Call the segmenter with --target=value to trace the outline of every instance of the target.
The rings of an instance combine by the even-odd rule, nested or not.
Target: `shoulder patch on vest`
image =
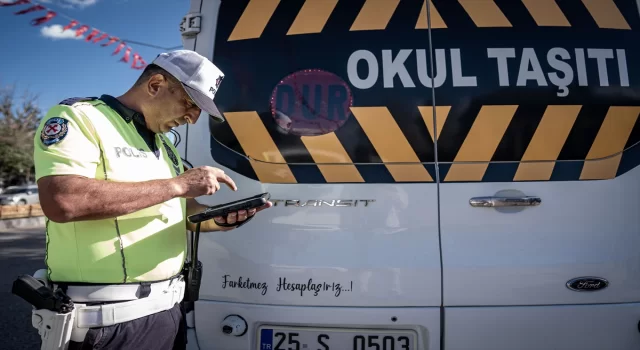
[[[66,105],[71,106],[75,104],[75,103],[82,102],[97,100],[99,98],[95,97],[71,97],[73,98],[68,98],[64,100],[59,103],[61,105]]]
[[[40,137],[43,144],[47,146],[57,143],[61,141],[67,136],[68,132],[68,120],[58,117],[54,117],[47,120],[44,125]]]

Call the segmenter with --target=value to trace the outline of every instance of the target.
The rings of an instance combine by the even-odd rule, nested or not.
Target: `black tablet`
[[[239,200],[223,204],[212,206],[199,213],[189,216],[188,219],[191,223],[199,223],[219,216],[226,217],[230,212],[234,212],[240,210],[247,210],[265,205],[270,198],[269,192],[265,193]]]

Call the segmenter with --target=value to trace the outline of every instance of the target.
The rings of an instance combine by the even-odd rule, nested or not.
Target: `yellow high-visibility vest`
[[[176,198],[127,215],[101,220],[92,220],[67,223],[57,223],[46,219],[46,262],[50,280],[57,282],[118,283],[150,282],[168,279],[180,273],[183,266],[187,246],[186,233],[186,198]],[[64,102],[51,108],[41,122],[34,138],[34,156],[36,180],[48,175],[78,175],[102,181],[133,182],[172,178],[180,174],[183,168],[178,152],[165,135],[156,133],[154,140],[157,152],[153,152],[136,128],[130,115],[122,115],[99,98]],[[90,201],[100,201],[100,198],[85,198]]]

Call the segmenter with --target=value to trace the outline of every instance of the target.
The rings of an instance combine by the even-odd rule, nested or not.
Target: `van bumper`
[[[440,341],[440,307],[359,307],[337,306],[296,306],[249,304],[201,300],[196,303],[193,313],[194,328],[187,322],[189,329],[189,350],[258,350],[258,331],[261,326],[309,327],[322,328],[378,329],[382,332],[392,330],[415,333],[417,349],[438,349]],[[240,336],[224,334],[222,330],[223,321],[230,315],[238,315],[246,321],[248,331]],[[310,344],[306,350],[317,349]]]

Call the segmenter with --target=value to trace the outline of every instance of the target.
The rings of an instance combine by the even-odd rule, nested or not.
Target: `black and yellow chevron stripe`
[[[437,122],[440,176],[443,182],[501,181],[600,180],[614,178],[640,164],[640,106],[564,105],[484,105],[475,107],[437,106],[435,110]],[[232,149],[239,150],[236,161],[221,163],[264,183],[351,183],[374,182],[433,182],[435,177],[433,162],[433,106],[415,107],[425,123],[421,126],[430,134],[416,144],[416,138],[407,137],[408,128],[401,129],[386,106],[374,107],[355,107],[351,109],[354,117],[344,129],[320,136],[299,138],[299,145],[277,135],[277,131],[270,131],[257,112],[225,112],[229,129],[218,133],[227,135],[225,144]],[[352,137],[366,140],[354,147]],[[221,148],[213,153],[219,155],[227,150]]]
[[[635,0],[428,0],[235,0],[222,2],[214,51],[214,61],[230,77],[215,98],[229,122],[211,126],[211,154],[217,161],[239,173],[265,183],[432,183],[438,177],[444,183],[463,182],[567,181],[613,179],[640,165],[640,99],[635,91],[639,78],[634,63],[640,53],[633,41],[640,20]],[[347,60],[355,50],[365,49],[378,54],[382,50],[427,49],[431,37],[435,48],[462,48],[465,75],[477,75],[478,85],[471,88],[452,86],[450,71],[446,82],[435,90],[434,102],[431,89],[418,86],[405,89],[396,77],[394,88],[383,87],[382,78],[371,89],[360,89],[350,86],[353,102],[347,122],[334,132],[318,136],[295,136],[278,129],[270,111],[273,89],[284,77],[304,69],[323,69],[348,81]],[[577,66],[568,97],[558,99],[556,86],[513,86],[499,86],[494,66],[486,67],[486,49],[493,47],[513,47],[519,54],[523,47],[534,47],[542,61],[551,47],[562,47],[573,53],[576,48],[625,49],[630,72],[625,85],[616,70],[609,71],[610,82],[600,87],[601,74],[592,60],[580,78]],[[431,16],[432,38],[425,29],[427,5]],[[434,136],[438,135],[438,171],[436,175]],[[416,60],[405,64],[415,71]],[[519,62],[515,61],[512,67],[516,75]]]
[[[601,29],[631,30],[630,25],[614,0],[430,0],[420,0],[423,6],[414,6],[415,16],[415,29],[428,29],[427,4],[431,13],[431,29],[444,29],[457,26],[460,16],[470,19],[476,28],[518,27],[522,23],[516,6],[520,3],[519,13],[523,13],[539,27],[569,27],[589,20]],[[348,31],[358,31],[385,30],[401,2],[417,2],[413,0],[368,0],[364,1],[344,0],[250,0],[235,24],[227,40],[234,41],[260,38],[280,6],[296,6],[300,8],[291,23],[287,23],[288,29],[285,35],[297,35],[321,33],[332,16],[336,15],[339,3],[361,3],[355,17],[350,21]],[[576,14],[581,14],[583,18],[576,18]]]

